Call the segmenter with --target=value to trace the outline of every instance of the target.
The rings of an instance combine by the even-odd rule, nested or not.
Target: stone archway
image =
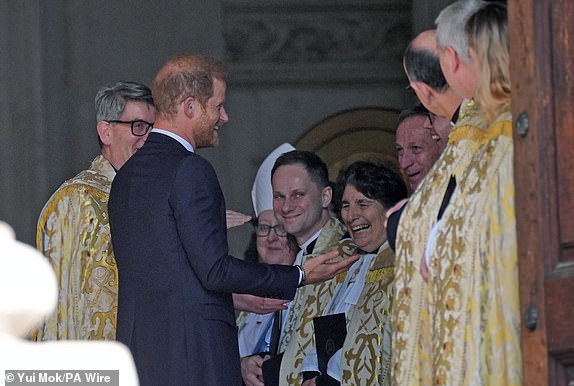
[[[330,178],[335,179],[341,167],[360,159],[366,159],[370,157],[375,157],[391,159],[396,161],[395,140],[395,131],[398,121],[399,111],[393,109],[378,107],[365,107],[340,112],[326,118],[309,129],[304,135],[300,137],[294,145],[297,149],[313,151],[321,157],[328,166]]]

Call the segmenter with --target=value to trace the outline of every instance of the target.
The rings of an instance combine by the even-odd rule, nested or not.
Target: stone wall
[[[429,1],[381,0],[230,0],[204,2],[184,0],[117,0],[111,1],[69,0],[7,0],[0,3],[0,186],[0,219],[12,224],[20,240],[33,244],[37,217],[44,203],[62,182],[87,166],[98,152],[93,102],[94,95],[99,86],[122,79],[150,83],[155,72],[169,56],[184,52],[197,52],[222,58],[229,63],[231,74],[226,105],[231,120],[221,131],[221,143],[218,148],[200,150],[201,154],[211,160],[219,175],[229,208],[251,213],[250,188],[258,165],[268,152],[282,142],[294,142],[324,118],[345,110],[369,106],[399,109],[409,106],[414,98],[405,90],[406,80],[402,72],[401,54],[413,31],[412,17],[418,9],[433,7]],[[246,227],[229,233],[231,251],[239,255],[243,253],[251,230]]]

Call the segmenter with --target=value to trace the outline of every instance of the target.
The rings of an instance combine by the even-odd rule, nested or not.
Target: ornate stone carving
[[[383,2],[364,4],[354,1],[346,4],[326,5],[278,2],[272,5],[239,6],[229,4],[223,8],[223,30],[225,45],[226,61],[231,65],[232,78],[239,78],[239,82],[283,81],[367,81],[392,79],[401,65],[403,51],[410,38],[411,23],[410,12],[410,2]]]

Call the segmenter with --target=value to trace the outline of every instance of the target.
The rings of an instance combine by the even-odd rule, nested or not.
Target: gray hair
[[[450,46],[466,61],[470,61],[470,56],[468,38],[465,30],[467,22],[472,15],[487,5],[488,3],[482,0],[460,0],[455,2],[443,9],[435,20],[437,44],[440,48],[444,48]]]
[[[120,81],[114,84],[107,85],[99,89],[95,97],[95,106],[97,121],[108,120],[117,120],[123,114],[127,101],[140,101],[145,102],[153,106],[154,102],[150,88],[140,83],[125,81]]]

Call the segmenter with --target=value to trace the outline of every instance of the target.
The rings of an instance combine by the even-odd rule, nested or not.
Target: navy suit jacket
[[[232,292],[287,299],[293,299],[299,279],[298,269],[292,266],[268,265],[246,262],[228,255],[224,198],[214,170],[208,161],[196,154],[187,151],[180,143],[168,136],[152,132],[143,147],[134,154],[119,171],[112,185],[109,203],[110,226],[119,275],[119,295],[117,339],[129,346],[134,358],[142,386],[173,385],[241,385],[240,364]]]

